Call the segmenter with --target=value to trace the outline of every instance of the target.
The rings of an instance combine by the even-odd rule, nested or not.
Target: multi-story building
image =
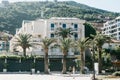
[[[4,32],[0,32],[0,52],[4,51],[8,51],[9,49],[9,40],[14,36],[12,35]]]
[[[74,29],[75,33],[71,38],[75,39],[84,38],[84,25],[82,25],[86,22],[83,20],[81,20],[77,18],[65,18],[53,17],[49,19],[40,19],[32,21],[24,20],[22,24],[22,27],[21,28],[16,30],[16,32],[15,36],[11,39],[10,44],[10,50],[13,51],[14,49],[14,45],[13,45],[15,37],[16,36],[19,34],[21,34],[25,33],[33,35],[32,41],[38,43],[40,43],[41,39],[46,37],[51,38],[58,38],[55,34],[56,29],[60,27],[65,28],[63,29],[70,28]],[[27,51],[27,52],[36,54],[43,55],[44,53],[42,48],[41,48],[38,44],[36,48],[31,48],[28,50]],[[62,53],[60,49],[50,49],[49,51],[49,55],[62,55]],[[70,49],[69,51],[69,55],[74,55],[74,54]],[[18,50],[22,52],[22,49],[20,49]]]
[[[105,23],[104,22],[104,27],[102,29],[102,34],[108,35],[115,38],[115,39],[120,40],[120,17],[115,18],[114,20],[108,21]]]
[[[100,29],[103,27],[103,23],[101,22],[102,23],[98,22],[90,22],[91,25],[99,32],[103,31]]]

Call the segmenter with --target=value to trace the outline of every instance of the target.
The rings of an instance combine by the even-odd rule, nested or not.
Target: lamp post
[[[93,65],[93,73],[92,80],[96,80],[95,77],[95,69],[94,65],[95,61],[95,55],[94,44],[93,45],[91,51],[92,55],[93,59],[92,57]]]

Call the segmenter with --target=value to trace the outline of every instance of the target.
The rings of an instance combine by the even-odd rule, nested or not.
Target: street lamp
[[[94,66],[95,60],[95,55],[94,44],[93,45],[91,51],[92,55],[93,67],[93,73],[92,80],[95,80],[95,70]]]

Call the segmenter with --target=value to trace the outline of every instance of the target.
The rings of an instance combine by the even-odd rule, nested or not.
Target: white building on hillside
[[[49,19],[40,19],[32,21],[25,20],[23,21],[22,26],[21,28],[16,30],[16,32],[15,36],[11,39],[10,44],[10,51],[13,51],[14,49],[14,45],[13,45],[15,37],[16,36],[19,34],[24,33],[30,34],[33,35],[33,42],[40,43],[42,37],[43,38],[47,37],[51,38],[55,38],[56,37],[54,33],[56,29],[60,27],[65,28],[70,28],[74,29],[76,33],[71,37],[76,39],[80,38],[84,38],[84,25],[82,25],[86,22],[83,20],[81,20],[77,18],[66,18],[62,17],[64,18],[58,17],[53,17]],[[37,46],[37,48],[32,48],[26,51],[29,53],[38,54],[43,55],[44,53],[42,48],[39,47],[41,46]],[[61,50],[57,49],[51,50],[53,49],[49,50],[49,55],[62,55],[62,54]],[[70,55],[74,55],[73,52],[72,53],[70,49],[69,53]],[[20,52],[22,52],[22,49],[19,49]]]
[[[120,17],[117,17],[116,19],[109,21],[108,20],[105,24],[104,22],[104,27],[102,29],[102,33],[106,35],[108,35],[115,38],[115,39],[120,40]]]

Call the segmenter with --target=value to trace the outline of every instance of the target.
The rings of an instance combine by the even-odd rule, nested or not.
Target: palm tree
[[[68,54],[68,52],[70,48],[72,45],[72,40],[68,38],[64,38],[66,39],[60,39],[60,44],[59,45],[62,51],[63,55],[63,66],[62,73],[65,74],[66,74],[66,62],[67,62],[66,58]]]
[[[15,43],[15,47],[18,46],[22,47],[23,50],[23,54],[26,58],[26,49],[30,47],[33,47],[33,45],[31,41],[31,39],[32,35],[28,34],[20,34],[14,38],[16,39]]]
[[[50,45],[56,41],[55,39],[44,38],[42,41],[42,43],[40,44],[44,50],[45,54],[44,59],[45,71],[44,69],[45,74],[49,74],[48,67],[48,52]]]
[[[74,33],[72,28],[67,28],[65,29],[60,27],[59,29],[58,27],[55,33],[57,35],[62,37],[63,39],[69,37]]]
[[[106,36],[106,43],[108,43],[108,47],[110,50],[110,43],[112,43],[112,37],[108,36]]]
[[[80,40],[76,41],[76,44],[75,44],[78,49],[79,51],[80,49],[81,61],[81,73],[84,74],[85,61],[85,50],[89,45],[89,39],[87,38],[83,39],[78,39]]]
[[[105,35],[103,35],[99,33],[97,33],[97,34],[94,38],[94,40],[97,46],[98,52],[98,63],[99,73],[101,73],[102,63],[101,59],[102,55],[101,57],[102,53],[102,47],[106,41],[107,40]]]

